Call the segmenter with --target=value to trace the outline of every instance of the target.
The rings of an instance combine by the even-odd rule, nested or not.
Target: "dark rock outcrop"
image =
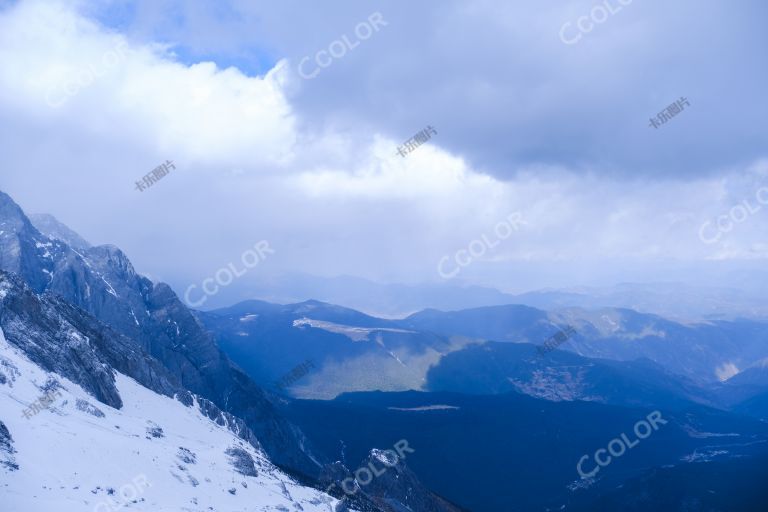
[[[421,483],[418,478],[407,466],[404,460],[393,451],[383,451],[374,449],[359,467],[371,473],[355,472],[358,478],[355,482],[361,491],[367,495],[380,509],[392,512],[404,512],[408,511],[429,512],[461,512],[462,509],[434,494]]]
[[[157,362],[127,338],[113,331],[83,311],[52,295],[37,296],[18,276],[0,271],[0,325],[8,342],[23,351],[27,357],[45,370],[57,373],[76,383],[103,403],[119,409],[123,404],[116,387],[113,368],[136,379],[139,383],[159,393],[169,396],[179,387],[175,378]]]
[[[230,458],[230,462],[234,469],[240,474],[246,476],[257,477],[258,473],[256,469],[254,460],[250,454],[244,449],[237,447],[231,447],[226,450],[226,454]]]
[[[18,470],[19,468],[15,461],[14,456],[15,451],[13,447],[13,440],[9,431],[4,423],[0,420],[0,467],[12,471]]]

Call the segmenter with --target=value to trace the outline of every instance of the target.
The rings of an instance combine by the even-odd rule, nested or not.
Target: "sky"
[[[29,213],[50,213],[94,244],[112,243],[125,250],[139,272],[184,291],[266,240],[270,249],[248,276],[262,278],[296,272],[325,276],[353,275],[382,282],[480,284],[510,291],[640,281],[680,281],[693,284],[765,287],[768,219],[768,63],[766,59],[768,6],[763,2],[629,0],[528,2],[485,1],[363,2],[112,0],[78,1],[0,0],[0,186]],[[167,161],[171,172],[142,190],[135,184]],[[402,155],[397,150],[424,129],[430,139]]]

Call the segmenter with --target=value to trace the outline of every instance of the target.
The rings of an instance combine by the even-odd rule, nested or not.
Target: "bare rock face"
[[[255,477],[259,475],[256,469],[254,460],[247,451],[237,447],[231,447],[226,450],[226,454],[230,457],[231,464],[235,471],[242,475]]]
[[[380,508],[390,512],[412,511],[427,512],[461,512],[461,509],[433,493],[422,484],[414,473],[407,467],[404,457],[400,457],[395,451],[373,449],[355,473],[357,486]]]
[[[154,391],[169,396],[178,388],[177,380],[156,361],[138,347],[129,339],[113,331],[83,311],[72,306],[59,297],[51,295],[38,296],[17,276],[0,271],[0,326],[7,341],[20,349],[34,362],[48,371],[57,373],[80,385],[102,403],[119,409],[123,404],[116,387],[113,368],[132,377]]]
[[[20,468],[16,463],[14,457],[15,451],[13,447],[13,440],[9,431],[4,423],[0,420],[0,470],[16,471]]]
[[[399,453],[393,450],[383,450],[373,449],[365,460],[352,472],[339,461],[326,466],[320,480],[324,489],[341,500],[337,505],[335,512],[352,509],[367,512],[375,511],[390,512],[462,512],[462,509],[445,500],[424,487],[414,473],[408,469],[405,463],[405,453]]]

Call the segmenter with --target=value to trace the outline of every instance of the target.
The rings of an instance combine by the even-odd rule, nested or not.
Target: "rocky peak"
[[[36,229],[49,238],[60,240],[71,247],[80,251],[84,251],[90,248],[91,244],[84,239],[77,233],[50,214],[30,214],[29,219]]]

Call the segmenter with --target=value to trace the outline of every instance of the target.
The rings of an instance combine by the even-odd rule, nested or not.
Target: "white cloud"
[[[399,142],[375,129],[375,121],[356,131],[329,123],[322,131],[312,130],[287,92],[292,86],[283,60],[263,76],[251,77],[234,68],[222,69],[209,62],[187,65],[175,60],[169,47],[136,42],[82,17],[67,4],[29,0],[0,12],[0,147],[6,164],[0,185],[30,211],[50,211],[94,242],[111,242],[125,248],[143,272],[195,282],[264,238],[280,253],[260,272],[296,270],[328,275],[353,274],[385,280],[433,280],[438,259],[463,247],[512,213],[521,211],[528,225],[461,273],[463,278],[508,284],[527,277],[519,262],[540,262],[573,281],[589,282],[591,276],[611,271],[603,262],[642,261],[652,268],[656,260],[756,259],[768,257],[764,238],[766,213],[754,215],[716,245],[706,245],[697,238],[700,224],[727,209],[766,178],[765,161],[699,178],[630,181],[559,167],[532,166],[500,173],[516,178],[506,182],[473,168],[466,158],[445,148],[451,131],[436,124],[439,133],[404,159],[395,153]],[[45,102],[48,92],[76,73],[102,64],[110,52],[119,52],[117,62],[56,107]],[[179,169],[145,192],[134,191],[132,184],[166,157],[175,161]]]
[[[187,160],[205,163],[240,162],[281,162],[290,157],[294,142],[294,116],[281,88],[282,62],[263,77],[248,77],[235,68],[220,69],[211,61],[189,66],[174,61],[168,49],[158,45],[143,45],[128,41],[121,35],[109,32],[80,15],[63,2],[24,1],[0,15],[0,61],[4,64],[0,85],[5,104],[23,108],[27,113],[59,120],[62,125],[74,125],[84,132],[108,131],[122,136],[141,138],[143,143],[164,154],[178,155]]]
[[[324,195],[364,197],[372,199],[403,198],[419,199],[425,196],[444,197],[456,194],[465,194],[472,190],[480,190],[486,194],[492,194],[494,187],[505,186],[493,178],[473,172],[462,159],[448,153],[437,146],[426,143],[404,157],[396,153],[398,142],[377,136],[364,151],[363,161],[351,163],[351,169],[317,168],[301,173],[296,180],[297,186],[309,195],[318,196]]]

